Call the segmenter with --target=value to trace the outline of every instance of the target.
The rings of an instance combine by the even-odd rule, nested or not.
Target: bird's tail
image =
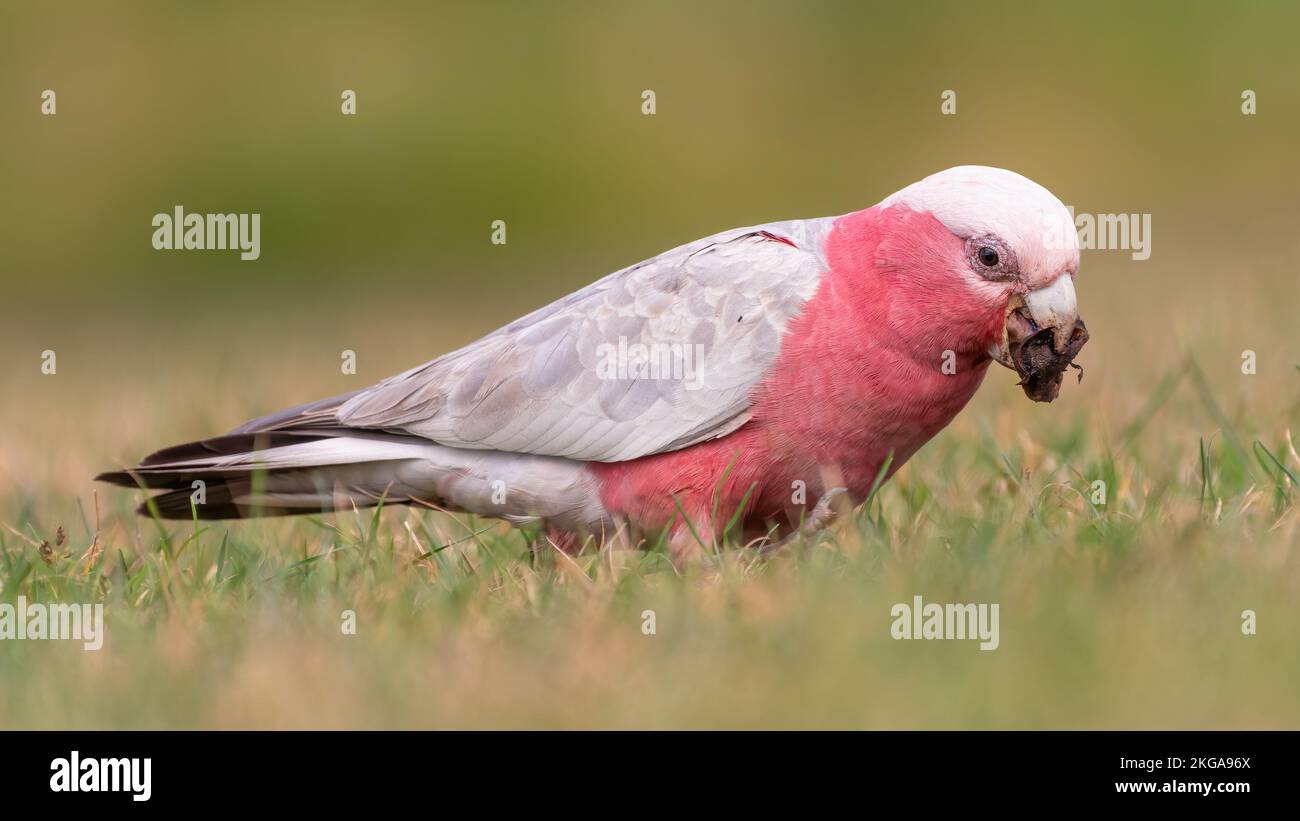
[[[379,433],[274,432],[233,434],[167,448],[146,457],[137,467],[100,474],[96,479],[121,486],[163,491],[141,504],[137,512],[167,519],[227,519],[320,512],[355,506],[410,502],[412,489],[403,480],[403,463],[426,459],[429,443],[422,440]]]
[[[543,519],[574,528],[604,523],[606,517],[594,479],[582,463],[558,457],[448,447],[422,438],[374,431],[282,430],[232,434],[164,449],[145,458],[137,467],[100,474],[96,479],[127,487],[162,490],[139,507],[138,513],[169,519],[226,519],[322,512],[383,504],[428,503],[445,509],[501,518],[516,524]]]

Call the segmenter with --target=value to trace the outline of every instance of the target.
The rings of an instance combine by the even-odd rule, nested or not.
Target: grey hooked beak
[[[1079,316],[1073,280],[1069,273],[1062,273],[1051,284],[1025,294],[1013,296],[1008,306],[1002,340],[988,351],[994,359],[1018,373],[1027,396],[1035,401],[1051,402],[1058,394],[1064,371],[1070,366],[1089,336],[1085,325]]]

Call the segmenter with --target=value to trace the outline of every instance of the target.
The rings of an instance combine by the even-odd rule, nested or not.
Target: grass
[[[287,520],[165,523],[129,515],[136,495],[104,488],[85,496],[76,520],[57,520],[37,498],[10,500],[0,541],[2,600],[104,602],[109,634],[103,650],[85,653],[76,642],[0,641],[0,725],[8,727],[1300,727],[1300,660],[1292,632],[1297,621],[1297,481],[1300,464],[1289,429],[1246,431],[1231,420],[1190,357],[1155,382],[1116,436],[1108,436],[1082,411],[1019,427],[1019,404],[967,413],[849,519],[803,548],[770,558],[726,544],[710,562],[677,569],[659,552],[590,551],[575,557],[531,548],[525,536],[494,522],[405,507]],[[916,595],[938,602],[997,602],[1001,610],[1001,648],[981,653],[973,642],[909,642],[890,639],[890,606]],[[1174,436],[1192,415],[1225,424],[1199,437]],[[1258,613],[1259,635],[1242,635],[1241,613]],[[355,613],[356,635],[344,634],[345,611]]]

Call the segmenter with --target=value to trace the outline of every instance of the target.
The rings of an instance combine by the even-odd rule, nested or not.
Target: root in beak
[[[1081,371],[1078,377],[1082,378],[1082,368],[1072,362],[1090,336],[1082,319],[1077,319],[1067,341],[1060,351],[1054,345],[1054,329],[1042,328],[1010,348],[1010,356],[1013,366],[1021,378],[1020,384],[1031,401],[1052,402],[1059,393],[1065,370],[1071,366]]]

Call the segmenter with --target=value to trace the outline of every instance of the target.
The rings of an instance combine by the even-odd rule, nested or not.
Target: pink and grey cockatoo
[[[133,469],[103,474],[102,481],[166,490],[149,501],[162,517],[189,518],[196,479],[205,483],[197,517],[211,519],[311,512],[380,503],[417,503],[539,526],[563,547],[617,533],[643,544],[666,532],[670,544],[714,538],[733,521],[739,534],[789,540],[831,520],[831,499],[856,503],[950,422],[972,397],[994,360],[1017,371],[1029,398],[1050,402],[1088,334],[1078,315],[1074,282],[1080,256],[1072,219],[1058,198],[1022,175],[992,167],[962,166],[936,173],[867,208],[843,216],[772,223],[717,233],[615,272],[462,348],[367,388],[255,419],[224,436],[160,450]]]

